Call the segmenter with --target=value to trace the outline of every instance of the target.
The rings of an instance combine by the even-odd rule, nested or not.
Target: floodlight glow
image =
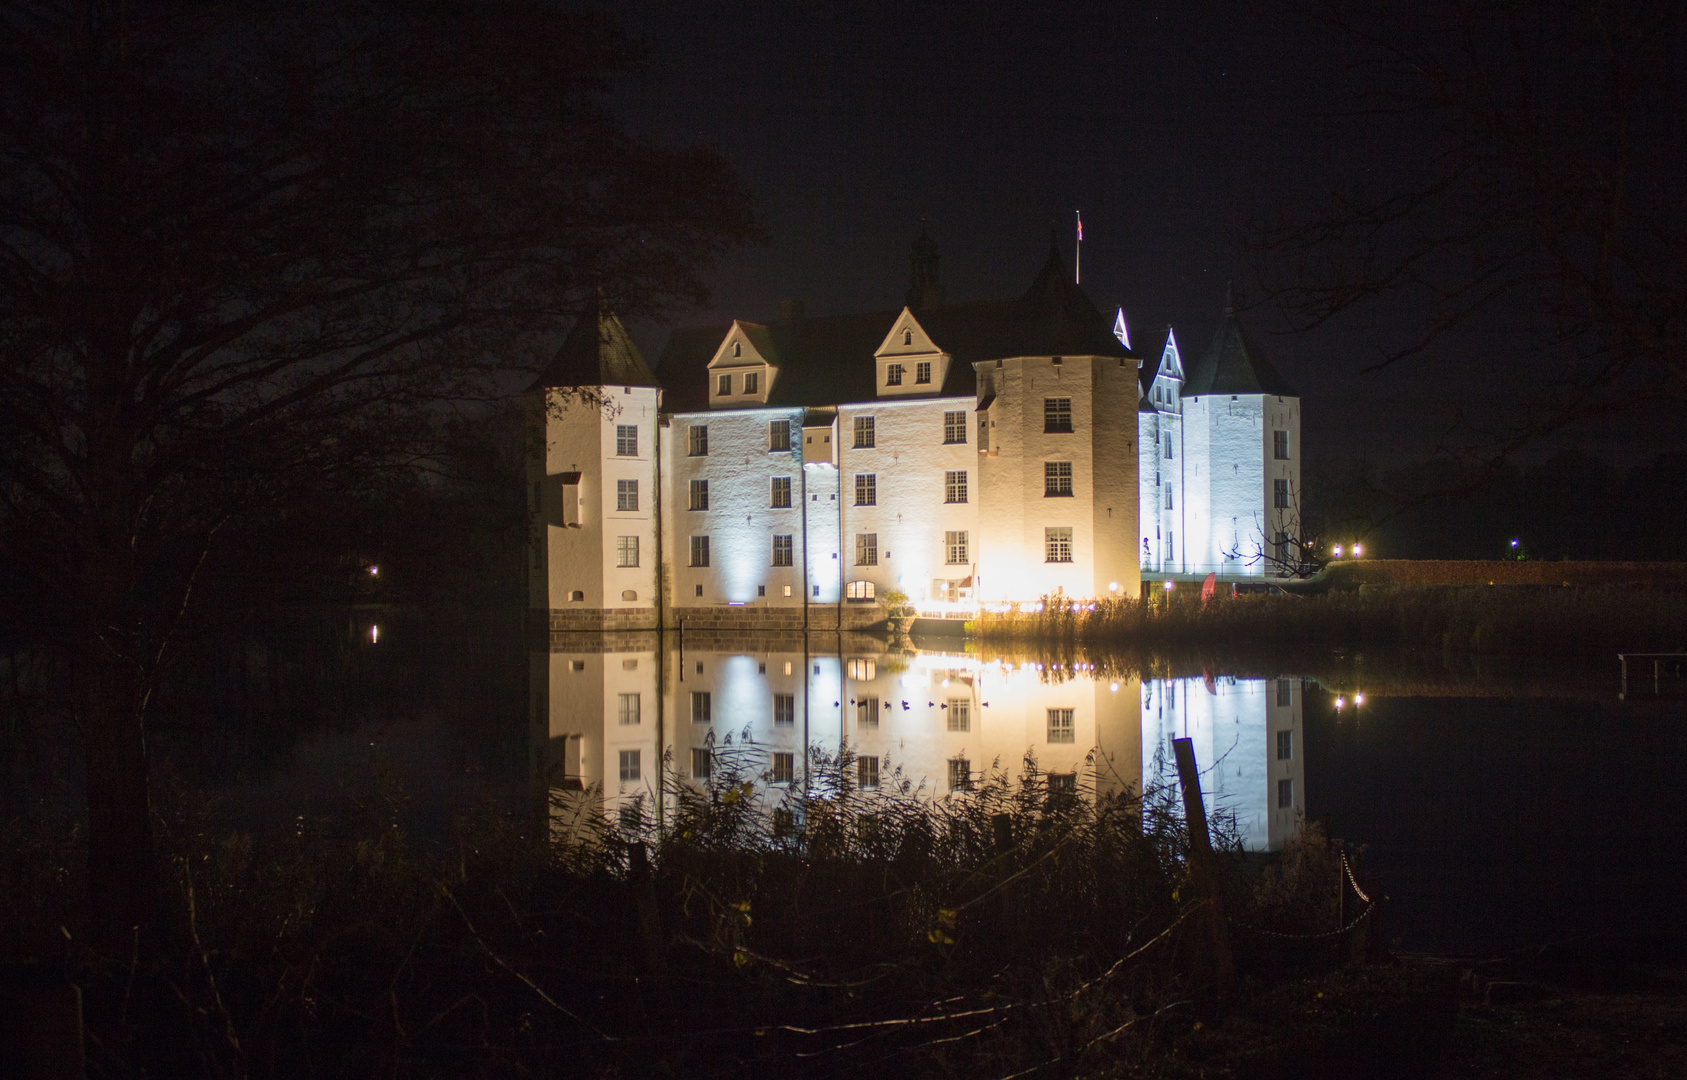
[[[379,628],[378,624],[372,624],[369,630],[369,634],[371,643],[378,643],[379,637]]]
[[[1165,591],[1169,592],[1173,590],[1175,586],[1174,582],[1170,580],[1166,580],[1164,583],[1164,587]]]
[[[1356,693],[1354,696],[1354,702],[1355,706],[1362,706],[1364,703],[1364,697],[1363,693]]]
[[[1335,699],[1334,706],[1338,711],[1344,708],[1346,703],[1344,698],[1339,696]]]
[[[379,575],[379,569],[378,565],[372,565],[368,567],[368,573],[373,577]],[[1515,546],[1515,542],[1514,540],[1513,546]]]
[[[1515,538],[1510,541],[1510,545],[1513,549],[1519,546],[1519,541]]]
[[[1111,682],[1109,688],[1111,692],[1117,692],[1119,689],[1119,682]]]
[[[1334,556],[1339,558],[1342,554],[1342,546],[1338,544],[1333,547],[1333,552]]]
[[[1352,553],[1354,557],[1358,557],[1362,556],[1362,552],[1363,550],[1362,545],[1355,543],[1352,548]]]
[[[1110,593],[1116,593],[1119,589],[1118,581],[1109,582],[1108,589]]]

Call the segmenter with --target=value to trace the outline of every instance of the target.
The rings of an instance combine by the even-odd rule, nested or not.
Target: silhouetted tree
[[[70,610],[89,800],[89,893],[97,932],[122,943],[158,913],[144,735],[150,679],[209,542],[227,516],[346,471],[414,462],[446,404],[483,401],[505,393],[596,287],[625,315],[648,314],[703,297],[698,270],[721,249],[755,234],[748,194],[720,155],[704,149],[661,150],[626,136],[606,109],[601,92],[635,60],[630,45],[596,17],[561,13],[545,2],[119,3],[100,0],[9,0],[0,4],[0,512],[60,553],[37,571]]]

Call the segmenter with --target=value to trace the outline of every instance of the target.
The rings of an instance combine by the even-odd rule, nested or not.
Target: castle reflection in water
[[[1082,661],[1058,663],[961,651],[960,645],[896,650],[872,636],[845,634],[693,634],[552,634],[549,651],[531,654],[535,774],[567,804],[598,800],[611,817],[652,819],[668,813],[660,775],[665,766],[679,782],[704,784],[726,743],[751,760],[764,785],[802,787],[810,749],[834,756],[846,744],[854,757],[849,774],[864,788],[907,781],[929,798],[960,798],[993,768],[1017,774],[1029,752],[1054,788],[1137,792],[1177,783],[1170,740],[1192,737],[1209,811],[1233,816],[1245,847],[1275,851],[1298,830],[1305,806],[1301,684],[1297,678],[1141,678],[1101,672]]]

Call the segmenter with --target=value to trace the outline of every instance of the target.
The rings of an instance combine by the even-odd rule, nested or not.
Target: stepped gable
[[[1262,394],[1299,397],[1298,393],[1270,363],[1242,326],[1235,310],[1233,295],[1227,290],[1226,305],[1221,325],[1212,345],[1197,363],[1190,367],[1182,388],[1182,397],[1214,395],[1251,395]]]
[[[619,320],[604,302],[601,294],[595,294],[546,369],[529,389],[533,390],[549,387],[622,385],[627,386],[656,387],[660,385],[651,369]]]
[[[1016,298],[915,308],[914,316],[936,344],[953,358],[944,382],[931,396],[976,396],[975,362],[1026,356],[1100,356],[1137,359],[1112,334],[1110,323],[1075,283],[1052,238],[1048,258],[1025,294]],[[766,405],[810,407],[877,400],[875,353],[902,312],[902,308],[860,314],[793,318],[766,324],[741,323],[762,355],[779,369]],[[700,411],[708,409],[707,365],[731,328],[730,324],[675,329],[657,365],[666,389],[664,406],[673,411]]]

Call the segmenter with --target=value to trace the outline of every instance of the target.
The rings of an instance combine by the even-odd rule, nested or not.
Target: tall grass
[[[1649,651],[1687,649],[1687,592],[1613,588],[1451,587],[1422,588],[1396,587],[1310,596],[1277,597],[1257,595],[1217,598],[1203,605],[1195,588],[1144,598],[1079,603],[1046,597],[1040,613],[983,614],[969,627],[978,638],[998,646],[1056,641],[1130,645],[1154,649],[1240,647],[1267,642],[1280,650],[1306,646],[1403,647],[1483,654],[1568,655],[1598,649]]]

